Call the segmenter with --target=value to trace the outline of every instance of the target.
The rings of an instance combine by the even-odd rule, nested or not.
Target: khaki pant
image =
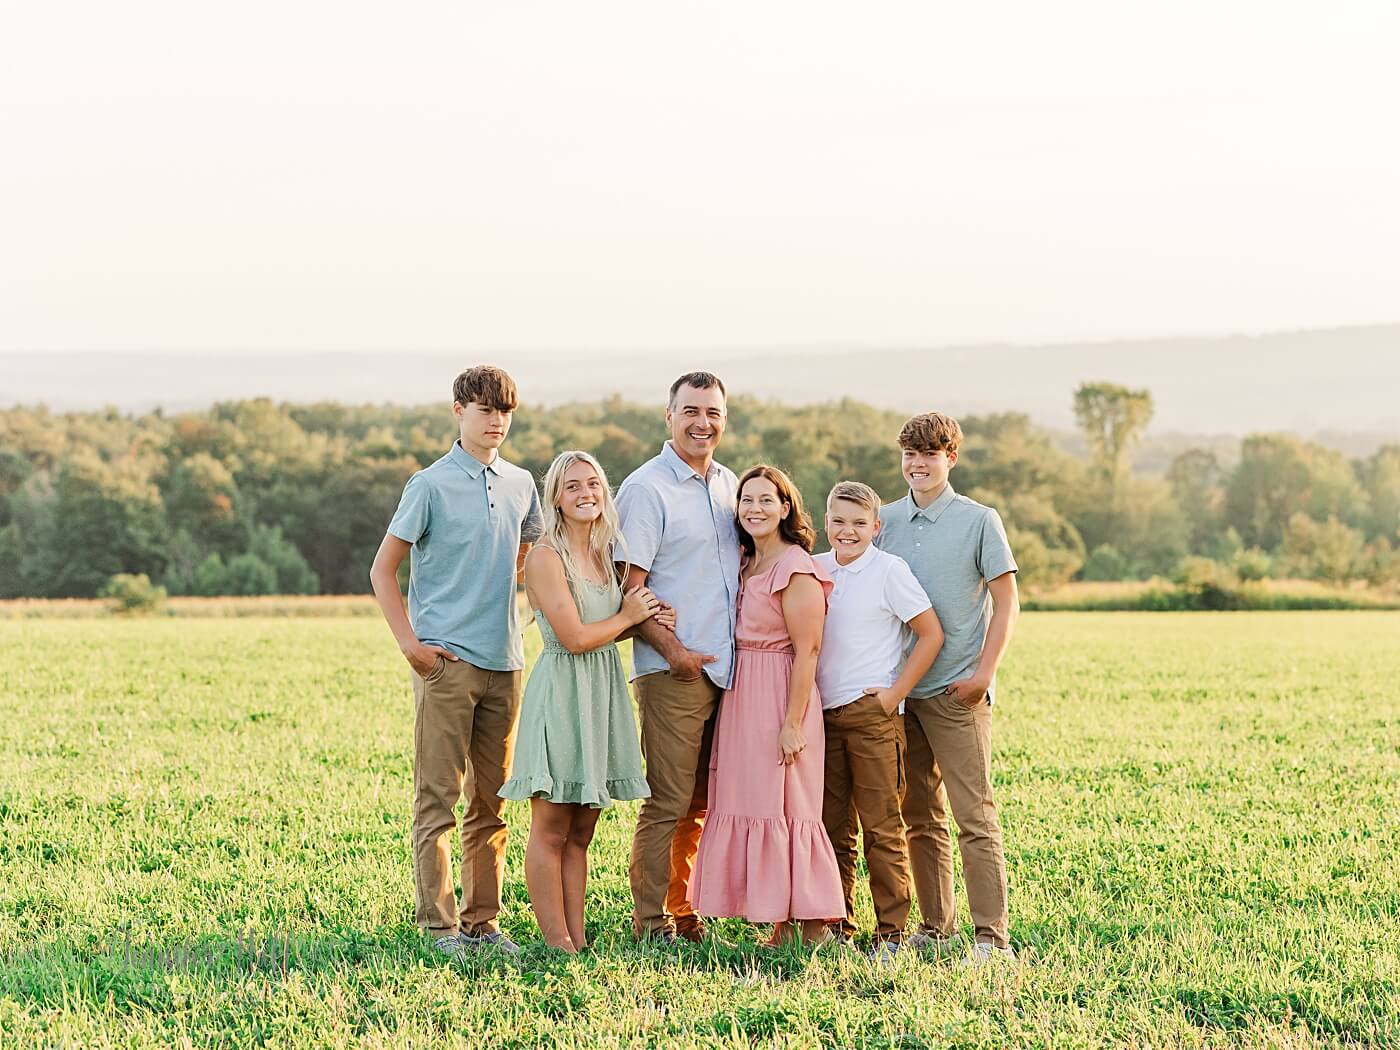
[[[416,885],[416,923],[434,937],[461,931],[475,935],[498,928],[507,830],[502,818],[505,802],[498,794],[511,759],[520,701],[520,671],[493,671],[441,657],[427,679],[412,675],[416,709],[412,835]],[[465,792],[468,803],[460,828],[462,854],[460,910],[454,897],[450,835],[457,827],[455,808]]]
[[[900,806],[905,790],[905,730],[900,715],[889,716],[875,697],[867,695],[847,704],[824,712],[825,754],[823,821],[836,854],[844,894],[846,914],[840,929],[852,936],[859,931],[853,919],[857,855],[856,832],[857,817],[863,832],[863,844],[877,924],[878,940],[901,941],[911,906],[908,845]]]
[[[966,889],[977,940],[1008,946],[1007,883],[1002,834],[993,798],[990,764],[992,707],[984,701],[973,710],[947,695],[907,700],[905,717],[908,785],[903,810],[907,826],[912,872],[925,930],[945,938],[956,931],[951,845],[945,801],[956,823]]]
[[[634,901],[633,928],[637,938],[667,928],[693,926],[699,922],[685,894],[707,806],[710,747],[714,729],[714,717],[721,692],[703,673],[697,681],[684,682],[674,679],[668,670],[645,675],[635,681],[640,714],[641,743],[651,795],[641,805],[634,836],[629,873]]]

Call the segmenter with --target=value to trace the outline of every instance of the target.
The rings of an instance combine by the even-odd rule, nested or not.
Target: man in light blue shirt
[[[739,548],[735,522],[737,479],[733,472],[712,460],[726,422],[725,390],[718,377],[698,371],[680,377],[671,388],[666,418],[672,436],[659,454],[629,475],[616,496],[628,563],[627,588],[643,584],[678,611],[675,634],[646,621],[634,643],[634,678],[641,717],[641,733],[651,797],[643,802],[634,837],[630,868],[634,907],[634,935],[670,943],[677,937],[701,941],[705,930],[685,896],[707,802],[709,751],[719,696],[730,684],[734,661],[734,624],[739,581]]]
[[[499,792],[509,764],[519,706],[523,653],[516,611],[516,576],[525,550],[540,534],[541,518],[536,485],[528,472],[501,459],[497,450],[506,438],[518,397],[514,381],[501,370],[486,365],[463,372],[454,383],[454,409],[460,436],[446,455],[410,478],[370,572],[379,605],[411,669],[416,708],[414,771],[413,840],[418,922],[442,954],[458,956],[467,948],[488,945],[514,952],[517,946],[498,929],[507,834]],[[463,855],[460,907],[454,895],[449,837],[457,827],[455,808],[466,786],[471,792],[461,830]],[[397,582],[397,568],[411,552],[411,574],[407,612]]]

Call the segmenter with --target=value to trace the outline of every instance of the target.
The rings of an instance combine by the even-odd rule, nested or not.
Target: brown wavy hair
[[[744,486],[752,479],[763,478],[771,482],[777,490],[778,498],[789,506],[789,513],[779,522],[779,533],[782,539],[811,553],[815,544],[815,530],[809,515],[805,511],[800,493],[787,474],[778,468],[765,464],[759,464],[749,468],[741,477],[736,490],[736,500],[741,497]],[[752,557],[755,553],[755,542],[744,527],[736,507],[736,525],[741,547],[747,556]]]

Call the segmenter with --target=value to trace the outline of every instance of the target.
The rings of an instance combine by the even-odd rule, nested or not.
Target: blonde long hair
[[[566,472],[578,462],[585,462],[595,470],[602,484],[602,513],[592,524],[590,536],[590,553],[604,565],[605,572],[617,580],[616,561],[626,562],[626,543],[621,531],[620,520],[605,471],[594,456],[582,450],[570,450],[559,453],[549,467],[543,483],[542,517],[543,529],[539,544],[550,548],[560,557],[569,587],[577,601],[579,581],[582,577],[569,546],[566,522],[558,506]]]

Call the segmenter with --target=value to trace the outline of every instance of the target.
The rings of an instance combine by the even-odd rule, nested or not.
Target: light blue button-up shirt
[[[703,666],[706,674],[720,688],[729,688],[733,673],[736,602],[739,587],[740,551],[735,521],[738,478],[728,468],[712,463],[704,479],[682,460],[668,440],[660,454],[638,468],[621,484],[616,501],[621,519],[626,561],[648,572],[647,586],[657,597],[677,608],[677,639],[691,651],[716,656],[715,662]],[[670,667],[662,654],[638,637],[633,644],[634,679]]]
[[[542,526],[537,488],[529,472],[498,457],[486,466],[454,443],[447,455],[410,477],[387,532],[412,545],[408,617],[419,641],[446,648],[479,668],[508,671],[524,668],[524,655],[516,608],[516,565],[520,543],[537,540]]]

